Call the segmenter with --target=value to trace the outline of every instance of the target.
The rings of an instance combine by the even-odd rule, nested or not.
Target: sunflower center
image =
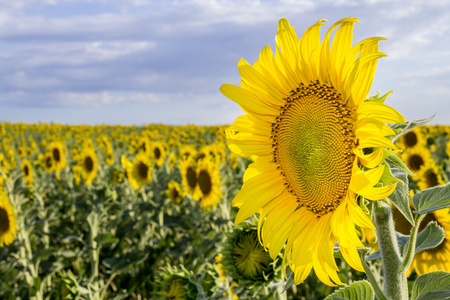
[[[154,155],[156,159],[159,159],[161,156],[161,152],[159,148],[157,146],[154,150]]]
[[[85,168],[88,172],[92,172],[93,170],[94,164],[93,159],[89,156],[87,156],[84,160],[84,164]]]
[[[430,169],[426,171],[423,176],[424,180],[425,181],[428,188],[431,187],[433,187],[439,185],[438,175],[431,169]]]
[[[418,141],[418,139],[416,133],[412,132],[409,132],[405,134],[404,139],[405,145],[408,147],[412,147],[416,145]]]
[[[203,195],[207,195],[211,192],[212,186],[211,177],[208,171],[204,170],[202,170],[199,172],[198,181],[200,189],[201,190]]]
[[[424,164],[425,163],[423,158],[422,156],[417,154],[414,154],[410,156],[408,161],[409,165],[410,168],[414,171],[419,171]]]
[[[52,159],[51,157],[47,157],[45,162],[47,167],[47,168],[51,168],[53,165]]]
[[[24,176],[27,177],[29,176],[29,170],[28,165],[25,165],[23,171],[24,169]]]
[[[53,157],[56,162],[59,162],[61,158],[60,155],[59,149],[55,148],[52,152],[53,152]]]
[[[195,188],[197,184],[197,176],[195,171],[194,168],[190,167],[188,167],[186,173],[187,181],[190,188]]]
[[[0,207],[0,232],[7,232],[9,229],[10,225],[9,218],[8,214],[6,210]]]
[[[176,188],[172,188],[170,191],[171,197],[171,199],[175,200],[176,199],[179,197],[179,193],[177,189]]]
[[[352,150],[355,145],[355,137],[353,131],[353,122],[352,111],[333,87],[316,82],[306,86],[302,84],[297,89],[292,91],[280,113],[272,127],[273,149],[274,161],[278,163],[288,191],[297,198],[299,203],[318,215],[322,215],[335,210],[339,204],[346,195],[351,177],[351,172],[354,156]]]
[[[148,176],[148,172],[149,168],[148,165],[141,161],[139,163],[137,167],[138,175],[139,173],[140,178],[146,179]]]

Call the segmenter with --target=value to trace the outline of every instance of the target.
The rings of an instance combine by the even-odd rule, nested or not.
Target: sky
[[[0,121],[34,123],[143,125],[154,123],[180,125],[184,124],[213,125],[231,124],[242,112],[238,105],[221,94],[219,88],[224,83],[239,85],[238,60],[243,58],[253,65],[263,47],[270,45],[274,50],[278,19],[287,18],[299,37],[310,26],[321,19],[328,19],[327,25],[322,27],[322,36],[332,24],[345,17],[357,17],[360,23],[354,26],[353,44],[367,37],[380,36],[388,38],[380,43],[380,51],[389,55],[379,60],[370,95],[394,91],[385,102],[400,111],[407,120],[423,119],[438,114],[430,124],[450,124],[450,0],[419,0],[401,1],[379,0],[284,0],[280,1],[216,0],[171,0],[157,1],[133,0],[0,0]]]

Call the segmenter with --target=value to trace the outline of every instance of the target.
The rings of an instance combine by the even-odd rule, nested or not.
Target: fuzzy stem
[[[424,215],[418,215],[416,218],[415,222],[415,226],[411,229],[410,239],[406,247],[407,252],[406,253],[401,266],[400,267],[399,272],[406,272],[411,264],[413,260],[415,252],[415,246],[418,232],[421,221],[423,220],[426,215],[427,214],[422,214]]]
[[[385,285],[385,293],[388,298],[398,300],[408,300],[408,288],[407,284],[406,273],[399,271],[402,263],[402,259],[400,255],[394,227],[394,223],[389,205],[381,201],[374,202],[374,212],[375,224],[377,231],[377,237],[379,242],[379,246],[381,254],[384,273]]]

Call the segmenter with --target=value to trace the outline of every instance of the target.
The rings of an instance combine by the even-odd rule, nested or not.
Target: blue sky
[[[239,106],[218,92],[222,83],[239,84],[238,61],[242,57],[253,64],[262,48],[269,43],[273,49],[278,20],[283,17],[287,18],[299,36],[312,24],[323,18],[328,20],[327,26],[321,28],[324,33],[336,20],[351,16],[358,17],[360,22],[354,29],[354,43],[370,36],[383,36],[389,40],[380,42],[380,50],[389,56],[379,60],[371,93],[394,91],[386,103],[400,111],[408,120],[426,118],[438,112],[433,124],[450,124],[450,0],[406,1],[370,0],[303,0],[263,1],[177,0],[152,1],[138,0],[16,0],[12,1],[0,1],[0,121],[33,123],[38,122],[72,124],[197,124],[202,125],[229,124],[242,113]]]

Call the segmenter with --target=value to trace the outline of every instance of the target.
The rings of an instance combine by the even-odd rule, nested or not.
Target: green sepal
[[[414,213],[419,214],[423,214],[445,208],[450,207],[450,184],[434,187],[423,190],[415,194],[412,198],[413,205],[416,210]]]
[[[415,253],[434,248],[442,242],[445,236],[444,230],[435,222],[430,222],[417,236],[415,249]],[[400,253],[407,253],[405,247],[408,243],[410,239],[410,235],[404,235],[397,233],[397,241]],[[381,258],[380,250],[376,250],[364,260],[369,261]]]
[[[415,281],[412,288],[411,300],[439,300],[450,299],[450,273],[442,271],[437,271],[420,275]]]
[[[377,94],[373,96],[368,97],[365,101],[366,102],[371,102],[384,103],[384,102],[386,99],[393,91],[389,91],[389,92],[380,97],[379,96],[380,92],[378,91],[377,90]]]
[[[414,175],[412,172],[400,158],[396,155],[391,155],[385,159],[386,163],[392,168],[397,168],[405,172],[409,175],[411,176],[415,176]]]
[[[363,281],[358,281],[351,284],[336,291],[325,298],[325,300],[338,299],[361,300],[373,300],[375,297],[374,292],[372,287],[368,281],[362,280]]]
[[[409,222],[413,227],[415,223],[409,204],[409,188],[408,177],[406,173],[401,170],[397,168],[385,168],[385,174],[387,169],[390,175],[386,175],[387,180],[394,180],[389,177],[390,176],[397,179],[397,185],[393,193],[388,197],[389,199]],[[383,173],[382,180],[385,175]]]
[[[414,128],[424,124],[432,120],[436,116],[436,112],[434,115],[430,117],[425,119],[408,121],[407,123],[395,124],[390,125],[391,129],[393,129],[396,134],[396,135],[391,137],[391,141],[393,142],[399,138],[402,135],[406,133]]]

